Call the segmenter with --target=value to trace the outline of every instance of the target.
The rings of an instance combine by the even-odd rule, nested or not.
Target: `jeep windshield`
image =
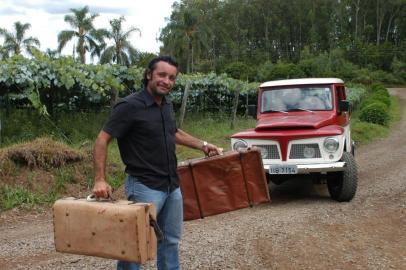
[[[332,110],[333,106],[332,90],[326,86],[302,86],[304,87],[280,88],[274,88],[263,91],[261,99],[261,113],[274,112],[303,111],[315,111]]]

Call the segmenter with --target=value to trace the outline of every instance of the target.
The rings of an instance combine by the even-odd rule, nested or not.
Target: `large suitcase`
[[[192,220],[243,208],[266,202],[270,202],[268,187],[263,167],[260,151],[256,149],[251,149],[244,151],[233,151],[227,152],[222,155],[206,158],[188,160],[180,163],[177,170],[180,181],[180,185],[183,198],[184,220]]]
[[[156,211],[154,204],[144,203],[136,203],[129,201],[122,200],[114,201],[90,201],[86,199],[66,198],[55,201],[53,208],[54,234],[56,250],[60,252],[94,256],[127,261],[140,263],[144,263],[148,260],[154,258],[156,254],[157,242],[156,236],[154,230],[150,225],[150,220],[155,219]]]

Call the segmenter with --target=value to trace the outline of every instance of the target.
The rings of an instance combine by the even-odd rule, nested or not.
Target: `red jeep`
[[[330,196],[336,201],[349,201],[354,197],[357,187],[357,167],[354,157],[354,144],[351,138],[349,122],[349,103],[346,99],[344,82],[340,79],[334,78],[314,78],[310,79],[295,79],[266,82],[260,85],[258,97],[258,105],[249,107],[250,114],[257,118],[256,128],[236,133],[231,138],[231,145],[234,150],[251,147],[258,147],[261,151],[265,171],[269,180],[276,184],[280,183],[298,175],[311,174],[313,179],[326,180]]]

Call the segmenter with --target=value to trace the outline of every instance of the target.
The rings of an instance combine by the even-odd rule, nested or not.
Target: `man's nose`
[[[165,76],[164,79],[164,83],[168,85],[171,85],[172,82],[170,78],[168,77],[170,76]]]

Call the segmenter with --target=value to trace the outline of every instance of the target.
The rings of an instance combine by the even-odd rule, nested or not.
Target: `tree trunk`
[[[355,30],[354,39],[357,40],[358,36],[358,19],[360,7],[360,0],[357,0],[356,4],[355,5]]]
[[[385,41],[388,42],[390,30],[391,30],[391,27],[393,19],[396,17],[396,12],[392,12],[389,19],[386,33]]]
[[[236,89],[234,98],[233,102],[232,117],[231,125],[231,129],[234,129],[236,125],[236,117],[238,105],[240,90],[241,92],[241,85],[239,84]]]
[[[187,60],[186,73],[190,73],[191,69],[191,60],[192,46],[192,42],[190,37],[188,37],[188,51]]]
[[[377,27],[376,31],[377,31],[376,41],[376,45],[378,46],[380,45],[381,33],[382,26],[385,15],[385,14],[382,9],[384,8],[380,7],[380,0],[377,0],[376,13]]]

